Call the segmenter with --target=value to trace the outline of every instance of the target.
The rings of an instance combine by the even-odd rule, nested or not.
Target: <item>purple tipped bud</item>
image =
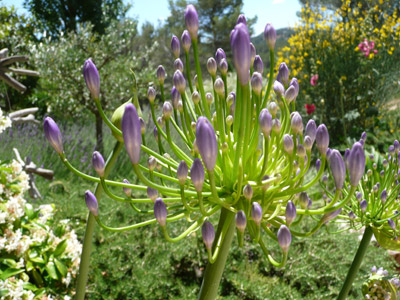
[[[290,103],[296,99],[296,90],[294,86],[289,86],[289,88],[285,91],[285,95],[284,96],[288,104],[289,103]]]
[[[251,63],[251,59],[250,38],[248,31],[247,26],[242,23],[238,23],[235,27],[231,35],[231,44],[233,59],[234,64],[240,84],[244,86],[248,84],[249,80],[249,72]]]
[[[158,222],[162,227],[166,226],[167,210],[166,206],[164,202],[161,198],[157,198],[155,201],[154,206],[154,213],[155,217]]]
[[[275,48],[276,38],[276,32],[274,28],[271,23],[267,23],[265,27],[264,33],[264,37],[269,48],[272,50]]]
[[[346,175],[346,170],[344,162],[341,155],[339,151],[335,150],[332,150],[329,158],[330,166],[333,178],[334,178],[336,189],[342,189],[343,185]]]
[[[153,87],[149,87],[147,92],[147,96],[150,103],[154,103],[154,101],[156,97],[156,92],[154,88]]]
[[[225,89],[223,80],[221,78],[217,78],[215,81],[214,86],[214,88],[217,94],[222,98],[224,98],[225,94]]]
[[[356,219],[356,214],[355,216],[354,212],[350,211],[349,214],[349,219],[353,221]]]
[[[218,152],[218,146],[216,137],[214,129],[208,119],[204,117],[199,117],[196,126],[196,138],[198,147],[203,161],[208,171],[214,170],[215,165]]]
[[[253,195],[253,190],[250,184],[246,184],[243,189],[243,194],[246,199],[250,201],[252,199]]]
[[[228,70],[228,64],[226,59],[224,58],[223,58],[220,63],[219,65],[219,69],[220,69],[222,75],[226,75]]]
[[[280,229],[279,229],[277,234],[278,242],[281,248],[284,253],[287,253],[292,239],[290,231],[288,227],[284,225],[281,225]]]
[[[211,248],[215,238],[215,231],[213,225],[208,221],[207,221],[203,223],[202,230],[202,235],[203,241],[205,245],[208,250],[211,250]]]
[[[195,105],[199,104],[200,100],[201,100],[200,95],[197,91],[194,91],[192,95],[192,100]]]
[[[262,209],[259,203],[258,202],[254,202],[252,203],[251,212],[251,216],[253,220],[256,224],[258,226],[260,226],[262,219],[263,214],[262,213]]]
[[[328,213],[327,213],[322,217],[321,222],[321,223],[326,224],[335,218],[341,213],[342,209],[343,208],[340,208],[332,212]]]
[[[297,112],[294,112],[292,115],[291,122],[291,126],[292,130],[295,135],[298,134],[302,134],[303,132],[303,124],[301,115]]]
[[[272,117],[268,110],[268,109],[265,108],[261,110],[259,117],[259,122],[260,128],[264,136],[264,137],[268,137],[270,135],[272,128],[273,124],[272,123]]]
[[[178,70],[181,72],[183,72],[183,63],[180,58],[177,58],[174,62],[174,69],[175,71]]]
[[[140,125],[141,129],[141,133],[142,135],[145,134],[146,128],[146,124],[143,118],[139,117]]]
[[[181,37],[182,46],[185,52],[188,52],[190,50],[191,44],[191,38],[189,32],[186,30],[185,29]]]
[[[222,59],[226,59],[226,55],[223,49],[222,48],[218,48],[215,55],[215,58],[219,67],[220,64]]]
[[[279,67],[277,78],[278,81],[285,85],[289,84],[288,83],[289,74],[289,70],[285,62],[282,62]]]
[[[305,145],[299,144],[297,146],[297,150],[296,152],[299,157],[306,157],[306,150],[304,146]]]
[[[360,204],[360,208],[363,213],[366,211],[368,204],[366,200],[365,199],[361,201]]]
[[[322,125],[319,125],[316,131],[316,143],[317,147],[319,150],[321,155],[325,156],[329,145],[329,134],[327,129],[325,125],[324,124],[320,124]]]
[[[395,140],[393,144],[396,152],[399,152],[400,150],[400,144],[398,140]]]
[[[384,189],[381,194],[380,196],[382,204],[386,204],[385,203],[387,199],[387,191],[388,190]]]
[[[97,151],[95,151],[92,156],[92,163],[93,167],[98,175],[101,177],[104,177],[105,166],[105,162],[103,156]]]
[[[389,218],[387,221],[388,221],[388,225],[395,231],[396,230],[396,226],[394,221],[393,220]]]
[[[179,92],[181,94],[185,93],[186,83],[186,81],[181,71],[177,70],[174,74],[173,77],[173,81],[174,85]]]
[[[247,22],[245,16],[242,14],[241,13],[238,17],[237,22],[236,24],[243,23],[245,25],[247,25]]]
[[[256,55],[254,60],[253,67],[254,71],[259,73],[262,74],[263,72],[263,62],[260,56],[258,55]]]
[[[173,104],[174,109],[177,109],[177,106],[180,99],[180,94],[176,88],[174,87],[172,87],[171,92],[171,100]]]
[[[251,59],[251,65],[253,64],[255,59],[256,53],[256,49],[253,43],[250,43]]]
[[[91,59],[89,59],[85,61],[83,69],[83,73],[86,84],[91,94],[94,99],[98,99],[99,98],[100,86],[100,79],[98,71],[95,65]]]
[[[157,78],[160,84],[163,84],[165,80],[166,74],[164,67],[161,65],[160,64],[157,68],[156,75],[157,73]]]
[[[392,157],[394,154],[395,150],[393,145],[391,145],[388,147],[388,151]]]
[[[288,227],[295,219],[297,215],[297,212],[296,207],[292,201],[288,201],[286,208],[285,215],[286,219],[286,223]]]
[[[148,159],[148,167],[150,171],[152,171],[156,168],[157,164],[157,161],[155,157],[151,156]]]
[[[262,95],[261,94],[263,83],[262,75],[261,74],[257,72],[253,72],[253,74],[251,78],[251,86],[254,93],[258,96]]]
[[[278,110],[278,104],[277,106],[276,102],[270,102],[268,105],[268,109],[271,114],[273,118],[275,118]]]
[[[360,201],[362,197],[362,193],[361,192],[357,192],[356,194],[356,198],[359,202]]]
[[[217,67],[217,63],[213,57],[210,57],[207,62],[207,71],[208,71],[210,75],[214,77],[216,75]]]
[[[157,190],[150,187],[147,187],[147,194],[148,198],[150,198],[154,203],[155,201],[158,196],[158,192]]]
[[[177,171],[177,177],[179,181],[180,185],[184,185],[186,181],[188,174],[188,167],[185,161],[183,159],[178,166]]]
[[[212,104],[214,99],[212,94],[210,93],[206,93],[206,102],[210,105]]]
[[[58,154],[62,154],[63,152],[63,146],[61,133],[57,125],[52,118],[48,117],[46,117],[43,124],[44,130],[44,131],[46,138],[50,144],[55,150]]]
[[[279,134],[281,129],[281,124],[279,119],[273,119],[272,128],[272,129],[275,134]]]
[[[132,190],[131,188],[123,187],[123,190],[127,197],[130,198],[132,194]],[[123,183],[127,184],[131,184],[130,183],[127,179],[123,179]]]
[[[283,138],[283,145],[284,151],[288,153],[290,156],[293,153],[294,145],[292,137],[288,134],[285,134]]]
[[[312,141],[313,144],[314,142],[316,137],[316,133],[317,129],[316,124],[314,120],[310,119],[307,124],[305,130],[305,135],[310,137]]]
[[[295,92],[295,99],[298,96],[299,92],[299,84],[297,78],[294,77],[294,79],[293,77],[290,83],[290,86],[294,86],[295,90],[296,94]]]
[[[237,229],[241,232],[243,233],[246,227],[247,223],[247,221],[245,213],[241,210],[239,211],[238,211],[235,217],[236,225]]]
[[[273,89],[275,93],[278,97],[281,97],[285,92],[285,91],[284,87],[282,83],[276,80],[273,85]]]
[[[313,143],[311,138],[309,136],[305,136],[304,141],[304,146],[307,151],[310,151],[312,148]]]
[[[306,192],[301,192],[299,196],[299,203],[301,208],[303,209],[307,208],[308,203],[309,199],[309,198]]]
[[[154,126],[153,131],[153,135],[157,143],[158,143],[159,139],[158,138],[158,130],[156,126]]]
[[[95,196],[91,191],[87,190],[85,193],[85,199],[86,205],[91,213],[94,215],[92,216],[98,216],[98,204],[97,200]]]
[[[171,49],[173,54],[175,58],[179,58],[180,54],[180,43],[178,38],[174,35],[173,36],[171,40]]]
[[[367,135],[365,131],[361,134],[361,140],[362,138],[365,142],[366,141]]]
[[[321,166],[321,160],[319,159],[317,159],[315,165],[317,173],[318,172]]]
[[[196,191],[201,192],[203,187],[205,175],[203,164],[202,164],[200,159],[199,158],[195,158],[191,167],[190,173],[192,182],[196,190]]]
[[[132,164],[138,164],[140,159],[140,153],[142,137],[141,134],[141,128],[139,118],[135,106],[130,103],[125,106],[125,111],[122,118],[121,126],[125,147],[131,160]]]
[[[350,178],[350,182],[353,186],[357,186],[364,173],[365,165],[365,156],[363,148],[361,144],[357,142],[355,142],[350,152],[348,159],[348,165]]]
[[[167,120],[171,117],[173,110],[173,108],[170,102],[166,101],[165,103],[164,101],[163,108],[163,115],[166,120]]]
[[[193,40],[197,40],[199,24],[199,21],[198,14],[195,7],[191,4],[186,7],[186,8],[184,16],[187,29],[189,32],[192,39]]]

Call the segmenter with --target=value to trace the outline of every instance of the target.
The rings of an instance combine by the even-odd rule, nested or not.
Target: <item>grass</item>
[[[195,299],[200,287],[202,274],[207,262],[205,249],[199,231],[176,244],[167,243],[162,236],[158,226],[151,226],[122,233],[108,232],[97,227],[95,232],[87,299]],[[338,293],[357,248],[359,233],[346,233],[331,235],[321,229],[317,234],[307,239],[295,239],[290,249],[288,263],[284,269],[277,269],[270,265],[259,248],[247,241],[244,248],[239,248],[234,240],[220,289],[220,299],[333,299]],[[23,157],[29,155],[36,164],[55,170],[55,179],[51,183],[37,176],[37,185],[44,199],[35,200],[37,205],[44,203],[55,203],[57,211],[56,218],[60,220],[65,218],[74,219],[73,223],[79,237],[83,238],[84,228],[87,212],[84,202],[84,193],[86,189],[94,190],[94,184],[82,180],[68,172],[56,154],[45,141],[40,127],[28,125],[13,128],[12,133],[8,129],[0,138],[0,160],[13,158],[12,147],[17,147]],[[73,164],[88,173],[93,174],[90,164],[91,153],[94,149],[94,128],[87,125],[67,124],[61,127],[65,138],[65,149]],[[384,250],[371,243],[349,299],[361,299],[361,283],[367,279],[370,268],[374,265],[381,266],[393,273],[395,264]],[[126,206],[105,198],[101,199],[100,210],[105,223],[112,226],[120,226],[143,221],[147,216],[139,216]],[[111,178],[132,178],[133,174],[125,154],[123,152],[112,173]],[[280,249],[268,239],[269,247],[275,258],[280,259]],[[111,135],[106,132],[105,149],[111,149],[113,142]],[[182,231],[184,225],[178,222],[170,228],[174,234]],[[146,141],[152,140],[150,130]]]

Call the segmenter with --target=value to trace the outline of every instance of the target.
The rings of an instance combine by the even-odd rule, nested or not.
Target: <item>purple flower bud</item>
[[[319,159],[317,159],[315,165],[317,173],[318,172],[321,166],[321,160]]]
[[[285,134],[283,137],[283,147],[285,152],[287,152],[290,156],[293,153],[294,145],[292,137],[288,134]]]
[[[357,186],[364,173],[365,165],[365,156],[363,148],[361,144],[357,142],[355,142],[350,152],[348,159],[348,165],[350,178],[350,182],[353,186]]]
[[[225,89],[223,80],[221,78],[217,78],[215,81],[214,86],[214,88],[217,94],[222,98],[226,97],[225,96]]]
[[[174,87],[172,87],[171,92],[171,100],[173,104],[174,109],[177,109],[177,106],[180,99],[180,94],[176,88]]]
[[[316,133],[317,129],[315,121],[312,119],[310,119],[307,124],[305,130],[305,135],[310,137],[312,141],[313,144],[314,142],[316,137]]]
[[[272,127],[272,131],[273,130],[275,134],[279,134],[281,129],[281,124],[279,120],[280,119],[273,119]]]
[[[380,196],[382,204],[386,204],[385,203],[387,199],[387,191],[388,190],[384,189],[381,194]]]
[[[173,77],[173,81],[174,85],[179,92],[181,94],[185,93],[186,83],[185,79],[181,71],[177,70],[174,74]]]
[[[364,146],[365,142],[363,139],[360,139],[358,142],[363,146]]]
[[[276,32],[274,28],[271,23],[267,23],[265,27],[264,33],[264,37],[269,48],[272,50],[275,48],[276,38]]]
[[[234,65],[236,69],[238,78],[241,85],[247,85],[249,81],[249,73],[251,61],[250,39],[248,31],[247,26],[242,23],[238,23],[235,27],[231,35],[231,45]]]
[[[309,136],[305,136],[304,141],[304,146],[307,151],[310,151],[312,148],[312,140]]]
[[[85,193],[85,199],[86,205],[91,213],[94,215],[92,216],[98,216],[98,204],[97,200],[95,196],[91,191],[87,190]]]
[[[291,127],[294,135],[298,134],[302,134],[303,132],[303,124],[301,115],[297,112],[295,112],[292,114],[291,121]]]
[[[365,199],[361,201],[360,204],[360,208],[363,213],[366,211],[367,207],[368,204],[366,200]]]
[[[297,212],[296,207],[293,202],[289,200],[287,204],[285,213],[286,221],[287,226],[289,226],[295,219],[297,215]]]
[[[309,198],[306,192],[301,192],[299,196],[299,203],[301,208],[303,209],[307,208],[308,202],[309,202]]]
[[[202,235],[203,241],[205,245],[208,250],[211,250],[211,248],[215,238],[215,231],[213,225],[208,221],[207,221],[203,223],[202,228]]]
[[[237,22],[236,24],[243,23],[245,25],[247,25],[247,22],[245,16],[242,14],[241,13],[238,17]]]
[[[191,179],[196,191],[201,192],[203,187],[205,175],[203,164],[202,164],[200,159],[199,158],[195,158],[192,164],[190,171]]]
[[[398,140],[395,140],[393,144],[396,152],[399,152],[400,150],[400,144]]]
[[[250,201],[252,199],[253,195],[253,190],[250,184],[246,184],[243,189],[243,194],[246,199]]]
[[[324,124],[320,124],[322,125],[319,125],[316,131],[316,143],[317,147],[322,155],[325,156],[329,145],[329,134],[327,129],[325,125]]]
[[[290,86],[294,86],[295,88],[296,93],[295,94],[295,99],[298,96],[299,92],[299,84],[297,78],[293,77],[290,83]]]
[[[281,225],[280,229],[279,229],[277,234],[278,242],[281,248],[284,253],[287,253],[292,239],[290,231],[288,227],[284,225]]]
[[[191,38],[189,32],[186,30],[185,29],[181,37],[182,46],[185,52],[188,52],[190,50],[191,44]]]
[[[340,208],[332,212],[328,213],[327,213],[322,217],[321,222],[321,223],[326,224],[335,218],[341,213],[342,209],[343,208]]]
[[[285,92],[285,91],[284,87],[282,83],[278,81],[275,81],[273,85],[273,89],[275,93],[278,97],[278,98],[282,96]]]
[[[164,67],[161,65],[160,64],[157,68],[156,75],[157,73],[157,78],[160,84],[163,84],[165,80],[166,74]]]
[[[92,163],[93,167],[97,173],[100,177],[104,177],[105,166],[105,162],[103,156],[97,151],[95,151],[92,156]]]
[[[171,49],[173,54],[175,58],[179,58],[180,54],[180,43],[178,38],[174,35],[173,36],[171,40]]]
[[[393,220],[389,218],[387,221],[388,221],[388,225],[395,231],[396,230],[396,226],[394,221]]]
[[[264,137],[268,137],[270,135],[272,128],[272,117],[268,110],[268,109],[265,108],[261,110],[259,117],[259,122],[260,128],[264,136]]]
[[[127,197],[130,198],[132,194],[132,190],[131,188],[123,187],[123,190]],[[130,183],[127,179],[123,179],[123,183],[127,184],[131,184]]]
[[[344,162],[341,155],[339,151],[335,150],[332,150],[329,158],[330,166],[333,178],[334,178],[336,189],[342,189],[343,185],[346,175],[346,170]]]
[[[272,117],[275,118],[278,110],[278,104],[277,106],[276,102],[270,102],[268,105],[268,109],[271,114]]]
[[[183,63],[180,58],[177,58],[174,62],[174,69],[175,71],[178,70],[181,72],[183,72]]]
[[[139,117],[140,125],[141,129],[141,133],[142,135],[145,134],[146,128],[146,124],[143,118]]]
[[[253,72],[253,74],[251,78],[251,86],[254,93],[258,96],[262,95],[261,94],[263,83],[262,75],[261,74],[257,72]]]
[[[256,53],[256,49],[253,43],[250,42],[250,46],[251,58],[251,65],[253,64],[255,59]]]
[[[179,181],[180,185],[184,185],[186,181],[188,174],[188,167],[185,161],[183,159],[178,166],[177,171],[177,177]]]
[[[199,104],[200,100],[201,100],[200,95],[197,91],[194,91],[192,95],[192,101],[195,105]]]
[[[132,164],[138,164],[140,159],[140,153],[142,137],[141,134],[141,128],[139,118],[135,106],[130,103],[125,106],[125,111],[122,118],[121,126],[125,147],[131,160]]]
[[[222,59],[226,59],[226,55],[223,49],[222,48],[218,48],[216,52],[215,57],[216,60],[218,65],[220,65]]]
[[[167,210],[166,206],[164,202],[161,198],[157,198],[155,201],[154,206],[154,213],[155,217],[158,222],[162,227],[166,226]]]
[[[258,226],[260,226],[262,219],[263,214],[262,213],[262,209],[259,203],[258,202],[254,202],[252,203],[251,212],[251,216],[253,220],[256,224]]]
[[[55,150],[58,154],[62,154],[63,152],[63,146],[61,133],[57,125],[52,118],[48,117],[46,117],[43,124],[44,130],[44,131],[46,138],[50,144]]]
[[[228,68],[228,64],[226,59],[224,58],[222,59],[221,60],[221,61],[219,65],[219,68],[221,72],[221,74],[225,76],[227,74]]]
[[[151,156],[148,159],[148,167],[150,171],[152,171],[156,168],[157,164],[157,161],[155,157]]]
[[[349,219],[353,221],[356,219],[356,216],[353,211],[350,211],[349,214]]]
[[[357,192],[356,194],[356,198],[359,202],[360,201],[362,197],[362,193],[361,192]]]
[[[150,187],[147,187],[147,194],[148,198],[150,198],[154,203],[155,201],[158,196],[158,192],[157,190]]]
[[[306,155],[306,149],[304,145],[300,144],[297,145],[297,150],[296,152],[299,157],[305,157],[307,160]]]
[[[98,71],[95,65],[91,59],[89,59],[85,61],[83,69],[83,73],[86,84],[91,94],[94,99],[98,99],[99,98],[100,86],[100,80]]]
[[[295,100],[296,98],[296,90],[294,86],[289,86],[289,88],[285,91],[285,95],[284,96],[288,104]]]
[[[288,83],[289,74],[289,70],[285,62],[282,62],[279,67],[277,78],[278,81],[285,85],[289,84]]]
[[[241,232],[243,233],[247,225],[247,221],[245,213],[241,210],[239,211],[238,211],[235,217],[236,225],[237,229]]]
[[[199,21],[198,14],[195,7],[191,4],[186,7],[186,8],[184,16],[187,29],[189,32],[192,39],[193,40],[197,40],[199,24]]]
[[[213,57],[210,57],[207,62],[207,71],[208,71],[210,75],[214,77],[216,75],[217,67],[217,63]]]
[[[258,55],[256,55],[254,60],[253,67],[254,71],[259,73],[262,74],[263,72],[263,62],[260,56]]]
[[[196,138],[198,147],[203,161],[208,171],[214,170],[215,165],[218,152],[218,146],[216,137],[214,129],[208,119],[204,117],[199,117],[196,126]]]
[[[363,139],[365,141],[367,137],[367,135],[365,131],[361,134],[361,139]]]
[[[158,143],[158,130],[156,126],[154,126],[153,131],[153,135],[157,143]]]
[[[153,87],[149,87],[147,92],[147,96],[150,103],[154,103],[154,101],[156,97],[156,92],[154,88]]]

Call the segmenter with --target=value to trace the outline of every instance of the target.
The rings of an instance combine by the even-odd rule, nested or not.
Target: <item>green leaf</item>
[[[55,279],[56,280],[60,279],[59,278],[59,276],[58,276],[54,262],[50,261],[46,266],[45,269],[51,278]]]
[[[64,240],[58,244],[54,252],[54,256],[56,257],[61,255],[65,250],[67,246],[67,241],[66,239]]]
[[[0,296],[3,297],[7,296],[9,292],[7,289],[0,289]]]
[[[58,271],[61,273],[62,277],[66,277],[66,276],[68,272],[68,268],[60,261],[56,259],[54,261]]]
[[[20,273],[24,272],[24,269],[20,269],[10,268],[8,269],[7,269],[3,272],[1,273],[0,278],[2,280],[4,280],[8,278],[16,275]]]
[[[39,289],[38,288],[36,285],[35,285],[29,282],[25,282],[23,285],[23,288],[26,290],[30,290],[34,292]]]

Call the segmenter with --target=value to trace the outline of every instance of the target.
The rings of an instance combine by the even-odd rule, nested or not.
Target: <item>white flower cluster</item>
[[[75,232],[68,225],[68,220],[64,220],[59,223],[65,228],[63,236],[57,236],[52,229],[53,225],[54,205],[42,205],[34,210],[31,204],[27,203],[22,194],[29,188],[28,177],[18,162],[15,160],[8,164],[0,164],[0,179],[3,178],[0,182],[0,257],[6,255],[16,257],[20,260],[13,268],[25,269],[25,265],[24,261],[29,259],[29,249],[34,246],[36,248],[41,246],[55,250],[62,241],[66,240],[66,246],[62,256],[63,261],[70,261],[67,265],[68,272],[60,281],[67,287],[69,286],[72,278],[76,277],[79,267],[82,245],[78,240]],[[23,285],[30,278],[27,276],[17,276],[8,278],[4,281],[0,280],[0,291],[7,290],[7,294],[5,296],[0,292],[0,300],[19,299],[34,299],[35,295],[31,290],[24,290]],[[41,295],[39,299],[70,299],[69,296],[58,296],[54,298],[50,295]],[[36,217],[32,220],[29,219],[26,211],[34,212]],[[30,226],[21,226],[23,224]]]
[[[363,283],[363,288],[364,298],[370,300],[384,300],[399,299],[400,293],[398,290],[400,286],[400,280],[396,277],[390,277],[387,270],[380,268],[378,269],[374,266],[371,271],[371,275],[367,282]]]
[[[0,108],[0,135],[6,128],[11,127],[12,121],[11,123],[11,119],[7,116],[4,116],[2,111]]]

